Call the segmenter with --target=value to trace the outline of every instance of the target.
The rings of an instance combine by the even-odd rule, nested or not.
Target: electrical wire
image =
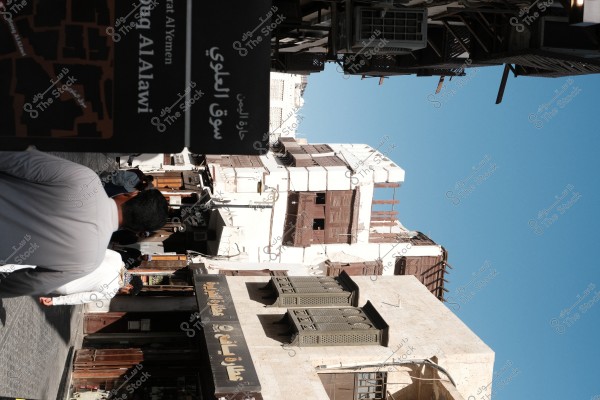
[[[373,364],[342,366],[329,367],[325,365],[317,366],[316,369],[357,369],[378,367],[381,368],[388,366],[403,365],[427,365],[433,368],[438,370],[447,376],[452,385],[456,387],[456,383],[447,371],[442,367],[432,361],[428,359],[416,359],[418,360],[395,361],[396,362],[387,363]]]

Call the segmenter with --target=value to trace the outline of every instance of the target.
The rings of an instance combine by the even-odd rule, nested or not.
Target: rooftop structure
[[[269,133],[271,142],[276,142],[279,137],[295,137],[296,131],[302,120],[298,114],[304,103],[303,94],[307,84],[307,77],[302,75],[271,72],[270,82]]]
[[[325,62],[335,62],[340,73],[370,77],[385,77],[397,75],[440,76],[439,92],[445,76],[464,75],[468,68],[498,65],[505,65],[497,102],[501,102],[508,75],[551,77],[600,73],[600,34],[596,27],[600,21],[600,9],[593,0],[570,1],[448,1],[434,0],[321,2],[309,0],[273,1],[277,8],[280,22],[273,32],[271,70],[306,74],[323,70]]]
[[[289,275],[310,275],[337,276],[343,269],[353,275],[386,275],[415,274],[437,297],[442,298],[447,255],[444,249],[422,233],[405,228],[398,219],[396,190],[404,180],[404,170],[379,151],[367,145],[355,144],[309,144],[299,139],[281,138],[273,148],[263,156],[206,156],[206,172],[211,185],[210,216],[207,228],[215,233],[207,246],[208,254],[226,257],[228,261],[243,261],[247,263],[268,263],[301,264],[305,267],[288,270]],[[207,266],[220,270],[228,268],[223,261],[210,261]],[[390,194],[393,199],[380,199]]]

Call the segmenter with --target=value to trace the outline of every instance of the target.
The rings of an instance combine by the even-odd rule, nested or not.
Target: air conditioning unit
[[[352,47],[353,52],[362,54],[367,53],[383,55],[400,54],[406,54],[416,50],[427,48],[427,9],[399,8],[387,8],[355,7],[355,23]]]

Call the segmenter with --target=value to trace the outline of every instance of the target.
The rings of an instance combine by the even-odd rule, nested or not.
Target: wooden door
[[[328,395],[330,400],[354,400],[355,378],[353,373],[333,373],[329,374],[319,374],[319,377]]]
[[[351,243],[351,230],[353,199],[353,191],[328,191],[326,195],[327,197],[325,212],[325,243]]]

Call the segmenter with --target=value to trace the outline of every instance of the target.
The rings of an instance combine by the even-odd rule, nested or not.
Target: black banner
[[[233,47],[236,38],[270,12],[270,1],[237,2],[233,1],[201,2],[186,0],[28,0],[17,1],[0,0],[0,146],[0,150],[20,150],[31,144],[48,151],[143,152],[180,152],[187,143],[192,152],[208,154],[257,154],[267,138],[268,118],[270,38],[261,33],[261,42],[244,58]]]
[[[278,25],[276,11],[278,7],[271,7],[271,0],[238,1],[229,0],[227,1],[203,2],[201,7],[194,7],[192,28],[193,36],[192,81],[198,83],[204,92],[197,109],[192,113],[191,130],[191,148],[198,152],[202,149],[207,153],[219,153],[219,149],[227,148],[226,154],[260,154],[259,150],[268,142],[268,129],[270,50],[271,31]],[[211,26],[206,35],[206,26]]]
[[[199,314],[205,341],[207,357],[211,368],[211,380],[210,385],[216,398],[224,396],[230,399],[243,399],[252,394],[257,400],[261,398],[260,394],[261,388],[254,366],[231,296],[225,275],[203,275],[198,270],[194,270],[194,284],[199,307]]]

